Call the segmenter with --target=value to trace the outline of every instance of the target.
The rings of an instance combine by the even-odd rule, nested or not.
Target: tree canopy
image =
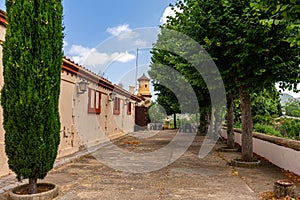
[[[251,161],[253,157],[252,142],[252,132],[253,126],[252,122],[250,94],[273,87],[278,81],[281,88],[295,89],[300,80],[299,49],[299,8],[299,0],[284,0],[280,1],[258,0],[185,0],[183,1],[177,1],[173,8],[176,13],[175,17],[169,17],[168,22],[161,27],[178,31],[192,38],[200,44],[209,54],[213,59],[217,66],[222,76],[227,93],[239,93],[241,106],[243,135],[242,156],[245,161]],[[196,86],[198,101],[202,97],[207,97],[204,92],[208,90],[201,77],[195,75],[187,62],[167,52],[156,50],[153,55],[153,58],[157,58],[171,64],[175,69],[184,74],[187,79]],[[158,42],[162,38],[166,39],[167,37],[159,36]]]

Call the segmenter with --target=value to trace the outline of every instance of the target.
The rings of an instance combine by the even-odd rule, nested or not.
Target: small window
[[[149,85],[145,84],[145,88],[149,87],[147,86]]]
[[[131,102],[128,103],[127,114],[130,115],[131,115],[132,107],[132,106]]]
[[[88,94],[88,113],[100,114],[101,112],[101,95],[100,91],[95,91],[97,90],[91,89],[89,87]]]
[[[120,113],[120,98],[115,97],[114,102],[113,114],[115,115],[119,115]]]

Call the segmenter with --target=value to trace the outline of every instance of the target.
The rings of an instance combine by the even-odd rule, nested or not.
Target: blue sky
[[[138,30],[151,27],[156,28],[162,23],[166,16],[171,13],[168,7],[170,3],[175,3],[175,0],[128,0],[124,1],[116,0],[105,1],[93,0],[63,0],[64,10],[65,42],[65,55],[72,58],[75,62],[81,64],[92,71],[117,84],[121,82],[126,90],[129,85],[137,86],[136,79],[144,73],[147,73],[151,55],[149,54],[151,44],[155,42],[154,33],[148,40],[145,45],[145,39],[137,38],[130,38]],[[131,47],[131,44],[138,41],[142,43]],[[137,56],[137,48],[140,49]],[[120,40],[121,36],[123,36],[123,40]]]
[[[111,0],[107,1],[93,0],[63,0],[65,33],[64,44],[64,54],[69,57],[75,62],[80,64],[92,71],[115,83],[123,83],[125,90],[130,85],[135,85],[136,73],[136,66],[138,66],[138,77],[147,72],[151,56],[149,52],[152,45],[155,42],[158,28],[166,18],[166,16],[172,14],[169,4],[174,4],[176,0]],[[0,9],[5,10],[5,0],[0,0]]]
[[[94,47],[112,35],[106,29],[124,25],[128,25],[132,29],[147,27],[156,27],[160,25],[160,21],[168,5],[176,0],[111,0],[107,1],[93,0],[63,0],[64,12],[65,39],[69,45],[76,45],[80,44],[90,48]],[[5,10],[5,0],[0,0],[0,9]]]
[[[65,42],[64,50],[66,55],[72,58],[75,62],[80,64],[115,83],[122,83],[126,90],[130,84],[136,86],[136,78],[147,72],[150,61],[150,48],[155,41],[154,34],[156,38],[155,28],[162,24],[165,18],[172,11],[168,7],[170,3],[175,3],[175,0],[128,0],[124,1],[116,0],[105,1],[93,0],[63,0],[64,10]],[[142,30],[150,28],[154,32],[150,38],[140,38],[145,34]],[[139,48],[138,55],[138,75],[136,75],[136,70],[137,48]],[[132,38],[135,32],[139,32],[138,37]],[[134,46],[130,45],[138,41],[141,43]]]
[[[175,3],[175,0],[128,0],[124,1],[116,0],[105,1],[93,0],[63,0],[64,10],[65,42],[65,55],[70,57],[76,62],[117,84],[121,82],[126,90],[130,84],[136,86],[136,78],[147,72],[150,61],[150,48],[155,41],[157,33],[155,30],[171,12],[168,7],[170,3]],[[143,29],[149,30],[149,26],[153,34],[147,38],[141,38],[144,34]],[[137,32],[138,32],[138,38],[131,38]],[[135,43],[139,41],[141,43],[133,46],[129,44]],[[137,48],[139,48],[138,55],[138,63],[136,63],[137,59]],[[138,73],[135,72],[138,65]]]
[[[167,16],[173,14],[169,6],[170,3],[174,4],[176,0],[109,0],[104,1],[98,0],[63,0],[65,33],[64,44],[64,54],[69,57],[75,62],[80,64],[92,71],[117,84],[122,83],[127,90],[129,85],[136,85],[136,77],[141,75],[147,72],[151,56],[149,52],[152,45],[155,41],[159,25],[163,23]],[[0,9],[5,10],[5,0],[0,0]],[[296,94],[286,91],[284,91],[296,97],[300,97],[300,93]]]
[[[111,0],[107,1],[91,0],[63,0],[64,10],[64,21],[66,37],[64,38],[71,44],[83,44],[88,47],[92,47],[111,36],[107,29],[124,25],[128,25],[132,29],[157,26],[160,24],[160,20],[165,10],[169,4],[174,2],[174,0]]]

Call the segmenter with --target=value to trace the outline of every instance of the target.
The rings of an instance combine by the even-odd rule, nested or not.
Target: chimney
[[[129,92],[134,95],[135,86],[129,86]]]

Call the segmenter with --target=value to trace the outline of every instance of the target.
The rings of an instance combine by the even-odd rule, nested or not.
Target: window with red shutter
[[[119,115],[120,113],[120,99],[121,98],[115,97],[114,101],[114,105],[113,114],[115,115]]]
[[[92,89],[89,88],[88,93],[88,113],[100,114],[101,112],[101,92],[96,90]]]

